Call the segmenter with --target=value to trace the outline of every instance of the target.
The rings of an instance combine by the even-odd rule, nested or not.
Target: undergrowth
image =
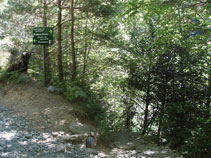
[[[64,94],[67,99],[71,102],[76,103],[80,112],[82,111],[83,112],[79,115],[84,115],[81,117],[83,117],[92,121],[96,124],[98,129],[102,132],[104,132],[108,130],[108,126],[107,126],[105,118],[106,114],[106,109],[105,104],[106,104],[101,97],[103,92],[96,92],[90,89],[89,85],[83,81],[77,81],[70,83],[66,84],[66,91]]]
[[[0,82],[5,83],[11,82],[19,84],[17,83],[28,83],[30,81],[29,77],[25,74],[20,73],[16,72],[10,72],[4,71],[0,71]]]

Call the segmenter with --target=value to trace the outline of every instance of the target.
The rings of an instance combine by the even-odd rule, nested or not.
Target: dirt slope
[[[72,105],[61,96],[56,94],[49,93],[45,87],[34,81],[29,82],[31,83],[16,85],[14,84],[0,85],[0,104],[1,104],[15,111],[14,116],[16,117],[21,116],[33,121],[36,122],[32,127],[40,131],[47,132],[52,131],[50,132],[59,137],[60,136],[70,136],[76,134],[87,134],[92,131],[96,132],[96,128],[93,126],[85,122],[81,122],[76,116],[77,112],[74,105]],[[181,158],[181,156],[175,152],[171,150],[166,147],[159,147],[145,138],[136,133],[131,133],[127,131],[122,131],[124,132],[112,133],[109,136],[112,140],[106,147],[102,146],[98,146],[95,150],[99,153],[95,157],[121,158],[132,157],[148,158],[152,157],[163,158]],[[76,145],[80,146],[84,148],[83,141]]]
[[[22,85],[9,84],[3,88],[3,94],[4,94],[1,99],[1,103],[8,106],[8,107],[13,109],[17,109],[17,111],[16,115],[24,116],[30,119],[36,120],[39,124],[36,128],[42,129],[46,129],[54,131],[57,131],[70,132],[69,129],[70,124],[75,123],[79,123],[77,118],[73,115],[74,113],[73,106],[62,97],[58,95],[49,93],[46,88],[45,89],[42,85],[38,84],[34,81],[33,81],[29,84],[20,84]]]

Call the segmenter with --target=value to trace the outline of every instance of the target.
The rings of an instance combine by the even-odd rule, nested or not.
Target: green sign
[[[51,27],[35,27],[33,30],[33,44],[36,45],[49,45],[53,44],[54,40],[53,35],[53,28]]]

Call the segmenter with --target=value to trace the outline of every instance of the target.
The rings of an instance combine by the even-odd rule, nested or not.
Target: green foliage
[[[210,147],[211,149],[211,118],[207,119],[201,119],[200,122],[200,126],[195,129],[192,132],[191,130],[192,135],[187,141],[185,145],[182,146],[182,151],[184,155],[188,158],[209,158],[211,154]]]
[[[0,74],[0,81],[2,82],[6,82],[8,80],[8,76],[7,78],[8,74],[6,71],[2,71],[1,69]]]
[[[103,107],[103,103],[99,97],[100,96],[96,94],[90,90],[89,86],[83,81],[75,81],[70,84],[66,84],[66,91],[64,94],[68,100],[75,103],[77,102],[82,109],[83,109],[85,117],[89,118],[90,119],[95,120],[98,125],[102,123],[99,123],[103,120],[105,111],[104,111]]]
[[[11,72],[9,73],[5,71],[0,71],[0,82],[7,83],[5,82],[10,82],[18,84],[27,83],[31,80],[29,78],[26,74],[22,74],[17,72]]]
[[[77,63],[77,78],[75,82],[71,82],[72,66],[70,31],[69,11],[63,9],[62,34],[62,46],[64,78],[64,83],[60,82],[58,78],[57,45],[49,46],[51,73],[53,85],[66,88],[64,95],[72,102],[77,102],[82,110],[85,117],[95,120],[98,126],[106,137],[109,130],[121,129],[125,127],[142,131],[144,127],[147,133],[160,140],[165,139],[167,144],[172,148],[180,150],[186,157],[207,158],[210,154],[210,119],[208,113],[209,109],[210,65],[210,48],[209,44],[210,12],[209,2],[204,0],[197,1],[173,0],[136,0],[124,1],[112,0],[108,1],[100,0],[86,0],[76,4],[75,8],[80,8],[75,15],[75,43]],[[43,80],[42,61],[42,51],[41,47],[32,48],[25,43],[30,43],[32,26],[41,26],[43,12],[43,5],[35,1],[19,0],[21,1],[9,0],[8,6],[1,14],[1,26],[5,34],[12,36],[13,46],[19,53],[23,50],[33,50],[29,72],[30,76],[39,80]],[[57,26],[57,7],[49,0],[48,7],[48,25]],[[20,82],[24,81],[24,75],[2,73],[2,80]],[[68,5],[69,1],[64,1],[64,9]],[[58,35],[55,28],[55,40]],[[114,16],[120,12],[121,16]]]
[[[82,101],[86,100],[88,96],[84,89],[79,86],[76,82],[71,83],[69,86],[68,84],[66,90],[65,95],[69,101],[70,100],[71,102],[76,101]]]

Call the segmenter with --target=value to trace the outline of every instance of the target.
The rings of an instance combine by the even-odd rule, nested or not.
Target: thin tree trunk
[[[211,92],[211,65],[209,71],[209,76],[207,77],[209,77],[208,81],[208,85],[207,98],[207,109],[210,109],[211,104],[210,106],[211,100],[210,102]]]
[[[161,107],[160,108],[158,118],[159,116],[158,120],[159,119],[158,127],[157,136],[157,142],[160,146],[161,141],[160,143],[161,133],[163,125],[164,114],[166,101],[166,87],[164,90],[163,96],[162,94]],[[167,82],[167,78],[165,84],[165,86]]]
[[[126,119],[125,124],[126,129],[130,129],[131,117],[131,108],[129,104],[130,104],[128,101],[128,97],[126,96],[124,97],[127,97],[123,99],[125,100],[124,103],[126,107],[125,106],[126,110],[125,108],[126,115]]]
[[[150,76],[149,74],[147,81],[148,79],[147,85],[148,83],[147,88],[147,92],[146,96],[147,94],[146,98],[147,96],[146,100],[146,104],[144,114],[144,121],[142,134],[145,135],[148,127],[148,116],[149,110],[150,98],[149,94],[150,96]]]
[[[71,12],[71,25],[72,23],[71,30],[71,38],[72,54],[72,80],[73,82],[76,78],[76,74],[77,76],[76,71],[77,70],[76,59],[75,45],[74,38],[74,0],[71,0],[71,10],[70,8]]]
[[[149,106],[150,102],[149,97],[149,90],[148,88],[147,93],[146,104],[144,112],[144,122],[142,134],[145,135],[148,127],[148,120]]]
[[[87,47],[86,54],[84,62],[85,63],[84,66],[85,64],[84,68],[84,72],[88,71],[87,70],[87,66],[89,55],[91,51],[93,42],[94,35],[93,30],[94,32],[94,26],[95,26],[93,23],[93,27],[91,32],[92,32],[90,40],[90,42],[89,47],[87,42]]]
[[[160,138],[161,132],[162,120],[162,116],[160,115],[158,127],[157,136],[157,143],[160,144]]]
[[[61,0],[58,0],[58,9],[59,7],[58,16],[58,21],[57,25],[58,29],[58,40],[57,38],[58,42],[58,55],[57,53],[58,61],[58,67],[59,77],[59,81],[62,82],[64,81],[63,71],[62,58],[62,36],[61,38],[62,34],[62,24],[61,26],[62,17],[61,2]]]
[[[50,60],[50,54],[48,50],[48,46],[46,44],[45,48],[46,62],[46,78],[47,76],[46,81],[47,83],[45,84],[49,84],[51,79],[51,74],[50,65],[51,67]],[[47,13],[48,9],[47,0],[44,0],[43,3],[43,23],[44,27],[47,27],[48,26]]]
[[[154,111],[152,118],[148,121],[148,127],[150,130],[157,116],[157,111]],[[148,132],[147,130],[146,135],[148,135],[149,131]]]
[[[157,135],[157,141],[160,146],[161,130],[162,132],[163,122],[165,109],[166,101],[166,89],[164,89],[164,92],[163,97],[161,103],[160,111],[159,112],[159,116],[158,114],[159,118],[158,117],[159,121]],[[167,83],[166,81],[165,83]]]
[[[86,58],[87,58],[87,28],[89,27],[87,25],[88,24],[88,18],[86,19],[86,28],[85,28],[85,39],[84,39],[85,40],[85,46],[84,46],[85,48],[84,48],[84,58],[83,61],[84,63],[83,63],[83,75],[85,75],[85,72],[86,72]],[[88,16],[87,16],[88,17]]]
[[[147,98],[146,103],[144,115],[144,121],[143,128],[142,135],[145,135],[148,127],[148,114],[149,102]]]

